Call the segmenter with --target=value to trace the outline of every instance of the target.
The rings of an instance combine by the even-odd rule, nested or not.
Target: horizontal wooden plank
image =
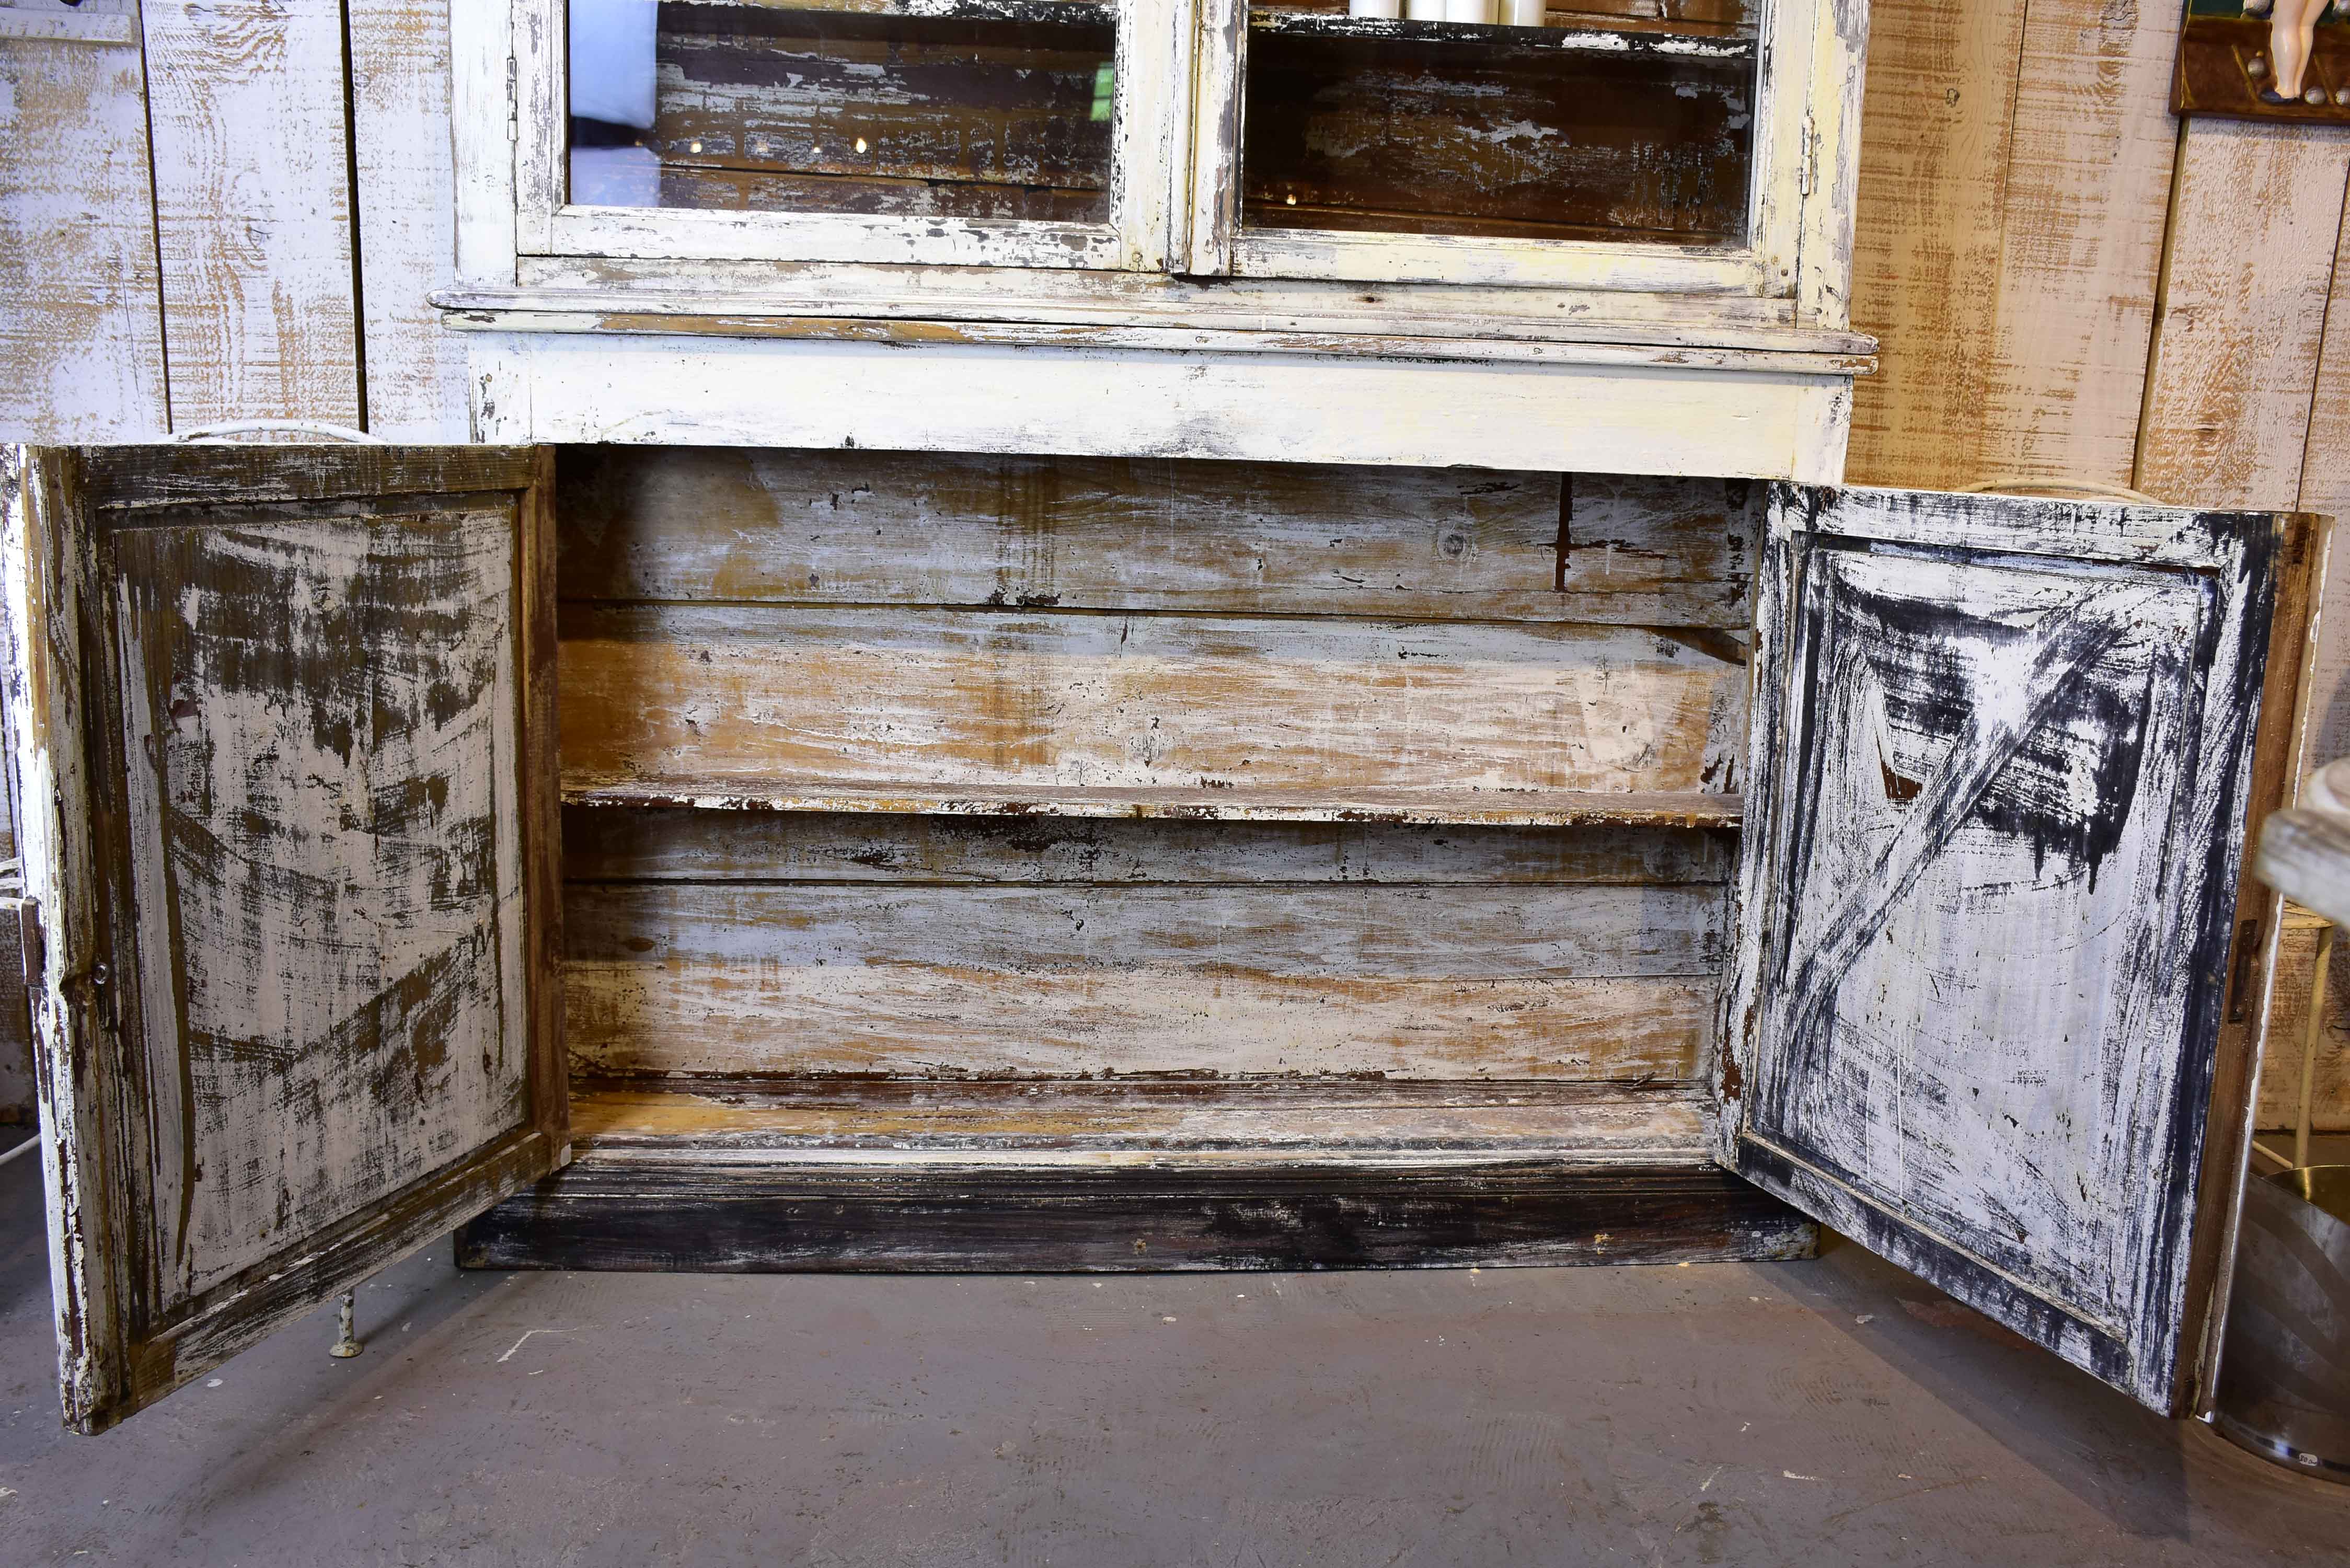
[[[564,786],[566,804],[601,808],[678,808],[740,813],[1043,817],[1091,820],[1322,823],[1548,827],[1659,826],[1694,830],[1735,830],[1742,819],[1743,799],[1735,793],[1405,789],[1327,791],[1180,786],[1101,789],[993,785],[981,789],[916,785],[859,787],[816,780],[662,776],[614,784],[576,781]]]
[[[1194,884],[998,886],[663,883],[569,885],[565,939],[572,961],[644,965],[723,965],[758,973],[804,971],[804,984],[823,987],[818,971],[842,966],[1003,975],[1196,971],[1224,978],[1278,976],[1343,981],[1367,977],[1437,981],[1713,975],[1725,942],[1722,888],[1715,885],[1461,885]]]
[[[819,778],[835,784],[1142,788],[1198,785],[1308,790],[1391,788],[1638,791],[1726,790],[1736,786],[1746,672],[1713,634],[1680,639],[1627,628],[1151,616],[724,606],[569,609],[563,622],[563,757],[567,789],[682,775],[704,780]]]
[[[565,542],[560,590],[571,599],[759,600],[783,603],[1036,605],[1108,609],[1177,609],[1742,627],[1759,486],[1742,482],[1573,475],[1493,472],[1138,460],[661,447],[567,448],[559,468]]]
[[[320,444],[147,444],[85,448],[84,495],[101,508],[247,501],[304,501],[373,495],[449,493],[524,489],[531,483],[536,455],[527,448],[454,445],[421,447]]]
[[[1726,835],[1659,827],[1533,828],[1407,826],[1388,824],[1143,821],[764,813],[572,806],[564,815],[565,873],[572,880],[1003,883],[1382,883],[1493,885],[1522,883],[1718,883],[1725,880],[1732,851]]]
[[[1489,1084],[1336,1080],[1073,1080],[1019,1083],[739,1078],[700,1081],[689,1085],[582,1079],[573,1102],[573,1134],[580,1149],[691,1159],[701,1154],[789,1153],[853,1158],[861,1151],[943,1166],[1111,1164],[1178,1153],[1207,1169],[1307,1156],[1322,1162],[1414,1159],[1437,1153],[1461,1161],[1539,1154],[1573,1168],[1706,1164],[1702,1097],[1683,1089],[1526,1081]]]
[[[1808,1220],[1727,1173],[1705,1168],[1575,1172],[1544,1160],[1424,1171],[1370,1168],[1171,1174],[1150,1168],[1062,1172],[908,1173],[820,1169],[783,1179],[765,1168],[590,1155],[459,1231],[460,1267],[726,1272],[1125,1272],[1529,1266],[1792,1260],[1814,1254],[1818,1231]]]
[[[573,884],[567,892],[567,1040],[580,1067],[608,1073],[782,1073],[981,1076],[1187,1073],[1222,1075],[1380,1074],[1401,1078],[1688,1079],[1711,1029],[1723,914],[1718,888],[1202,886],[1002,888],[691,884]]]

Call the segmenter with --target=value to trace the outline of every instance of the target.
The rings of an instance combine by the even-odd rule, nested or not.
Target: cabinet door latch
[[[1817,133],[1814,119],[1807,113],[1802,124],[1798,165],[1798,195],[1808,197],[1813,192],[1816,181]]]
[[[518,70],[516,57],[511,55],[505,60],[506,136],[510,143],[518,141]]]

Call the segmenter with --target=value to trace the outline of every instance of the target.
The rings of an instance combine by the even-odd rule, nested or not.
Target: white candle
[[[1451,22],[1492,24],[1495,19],[1495,0],[1445,0],[1444,18]]]
[[[1545,0],[1503,0],[1502,20],[1511,26],[1538,27],[1546,26],[1546,10]]]
[[[1443,20],[1446,15],[1447,0],[1405,0],[1404,16],[1410,19],[1433,20]]]
[[[1353,16],[1392,19],[1400,16],[1400,0],[1349,0],[1349,15]]]

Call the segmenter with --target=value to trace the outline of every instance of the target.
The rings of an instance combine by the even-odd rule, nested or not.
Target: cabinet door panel
[[[2191,1320],[2189,1293],[2251,767],[2284,519],[2002,499],[1783,488],[1773,499],[1757,648],[1758,692],[1735,1051],[1725,1070],[1727,1159],[1742,1173],[2154,1407],[2176,1405]]]
[[[109,1425],[561,1161],[565,1123],[560,1044],[536,988],[552,948],[552,730],[541,703],[552,667],[541,465],[534,454],[277,449],[239,454],[151,448],[27,455],[6,541],[9,607],[20,652],[9,695],[24,716],[15,763],[27,807],[26,871],[44,940],[35,1004],[52,1149],[52,1220],[67,1417],[86,1430]]]

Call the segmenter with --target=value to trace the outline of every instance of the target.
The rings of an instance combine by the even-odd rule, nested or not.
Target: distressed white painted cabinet
[[[1865,10],[1860,0],[1593,0],[1512,13],[1529,26],[1354,17],[1328,0],[497,0],[452,12],[462,286],[438,297],[452,325],[473,331],[475,435],[484,441],[681,442],[1579,469],[1830,481],[1840,475],[1852,377],[1872,363],[1846,308]]]
[[[421,450],[142,447],[12,452],[5,550],[11,700],[67,1417],[103,1428],[452,1224],[468,1265],[747,1270],[1301,1268],[1802,1257],[1823,1219],[2156,1408],[2191,1405],[2232,1208],[2276,904],[2236,896],[2248,826],[2282,788],[2316,533],[2306,517],[1585,473],[654,447]]]

